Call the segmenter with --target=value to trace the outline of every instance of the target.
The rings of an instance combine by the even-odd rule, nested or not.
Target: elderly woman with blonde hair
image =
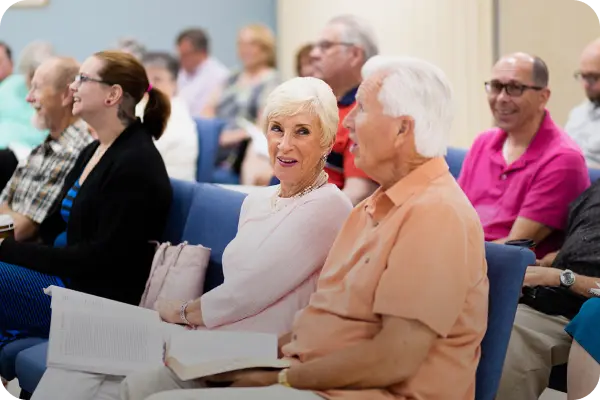
[[[182,325],[188,324],[197,329],[251,331],[281,335],[290,331],[296,313],[307,305],[331,246],[352,208],[350,201],[335,185],[327,183],[328,178],[324,170],[325,160],[333,145],[338,123],[337,101],[330,87],[322,81],[314,78],[295,78],[278,86],[267,99],[264,111],[265,121],[263,126],[268,144],[270,159],[275,175],[282,182],[277,186],[258,188],[245,199],[242,206],[237,234],[224,251],[223,260],[224,283],[196,300],[186,303],[172,300],[159,302],[157,308],[163,320],[170,323]],[[119,399],[119,391],[123,389],[125,398],[142,399],[155,393],[170,389],[191,387],[194,383],[178,381],[167,367],[144,374],[129,376],[120,389],[120,378],[49,368],[33,396],[33,400],[64,398],[83,400],[90,399]]]

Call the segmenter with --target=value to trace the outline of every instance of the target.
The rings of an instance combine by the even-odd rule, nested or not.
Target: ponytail
[[[156,88],[151,88],[148,92],[148,99],[143,118],[143,126],[151,135],[157,141],[162,135],[167,125],[167,123],[171,114],[171,104],[167,96]]]

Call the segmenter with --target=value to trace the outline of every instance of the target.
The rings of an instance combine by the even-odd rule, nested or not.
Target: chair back
[[[455,179],[458,179],[461,171],[463,162],[467,152],[467,150],[465,149],[449,147],[447,152],[446,161],[449,167],[450,172]]]
[[[212,182],[215,165],[219,147],[219,140],[221,132],[225,124],[224,120],[216,119],[206,119],[198,118],[194,120],[196,121],[199,145],[199,152],[197,168],[197,174],[196,178],[198,182]]]
[[[486,243],[486,256],[490,288],[489,295],[488,326],[482,344],[482,352],[476,378],[476,400],[494,400],[497,392],[507,351],[526,268],[535,262],[535,256],[533,252],[525,248],[490,243]]]
[[[246,196],[244,193],[223,188],[213,184],[199,183],[195,185],[193,198],[186,223],[183,229],[182,238],[192,244],[200,244],[211,249],[210,261],[206,273],[204,292],[208,292],[223,283],[222,258],[225,247],[231,242],[237,233],[241,206]]]
[[[588,169],[591,183],[593,183],[599,179],[600,179],[600,169],[590,168]]]

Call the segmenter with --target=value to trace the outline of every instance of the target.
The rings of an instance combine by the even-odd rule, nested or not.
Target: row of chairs
[[[225,246],[232,240],[236,233],[241,204],[245,198],[244,194],[215,185],[203,183],[191,183],[172,180],[174,201],[163,240],[178,243],[185,240],[192,244],[201,244],[212,249],[204,291],[212,289],[223,282],[222,257]],[[476,400],[493,400],[498,386],[520,291],[526,267],[536,259],[534,255],[529,249],[486,243],[486,255],[490,285],[490,303],[488,321],[488,329],[482,345],[482,357],[477,373]],[[18,378],[22,389],[21,398],[26,399],[33,393],[46,368],[47,339],[29,338],[16,341],[4,347],[0,352],[0,375],[7,379]]]
[[[204,290],[208,291],[224,282],[221,261],[224,248],[236,234],[240,208],[246,194],[205,183],[190,183],[172,180],[174,197],[168,225],[163,237],[164,241],[175,243],[186,241],[192,244],[201,244],[212,249]],[[486,247],[490,284],[490,302],[488,328],[482,347],[482,357],[477,373],[477,400],[493,400],[497,390],[525,270],[535,259],[534,253],[526,249],[487,243]],[[46,368],[47,339],[25,338],[12,343],[0,350],[0,375],[8,380],[18,377],[22,390],[21,398],[27,399],[35,389]],[[197,124],[201,149],[198,164],[198,182],[214,182],[215,170],[214,164],[219,138],[224,123],[218,120],[198,119]],[[451,148],[446,158],[452,174],[457,178],[462,167],[465,151]],[[597,179],[600,175],[599,170],[590,170],[590,175]]]

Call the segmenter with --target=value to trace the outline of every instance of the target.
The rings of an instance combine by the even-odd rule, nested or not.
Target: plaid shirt
[[[54,140],[50,136],[39,146],[32,151],[25,163],[19,165],[0,196],[0,204],[6,204],[15,212],[25,216],[39,224],[43,222],[62,190],[66,176],[70,172],[82,150],[93,141],[85,122],[79,120],[65,129],[58,140]]]

